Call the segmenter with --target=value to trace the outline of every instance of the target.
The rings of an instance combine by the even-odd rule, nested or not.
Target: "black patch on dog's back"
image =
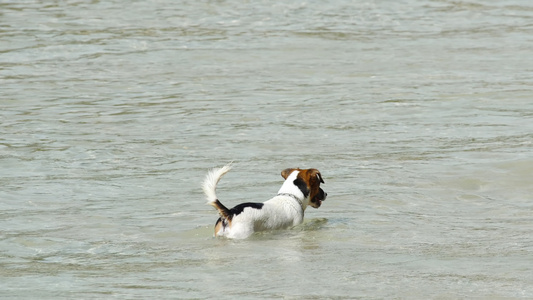
[[[228,210],[228,218],[222,217],[219,218],[216,223],[215,226],[222,222],[223,229],[224,227],[225,229],[228,225],[228,220],[231,221],[233,217],[238,215],[243,212],[244,208],[250,207],[256,209],[260,209],[262,208],[264,204],[262,203],[253,203],[250,202],[246,203],[242,203]]]
[[[301,190],[305,198],[308,197],[309,193],[309,190],[306,183],[300,178],[296,178],[293,183]]]
[[[262,208],[264,204],[262,203],[253,203],[250,202],[246,203],[242,203],[230,209],[230,212],[232,216],[234,216],[238,215],[243,212],[244,209],[248,207],[256,209],[260,209]]]

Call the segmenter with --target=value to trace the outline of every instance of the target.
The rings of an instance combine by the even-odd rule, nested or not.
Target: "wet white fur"
[[[309,196],[304,198],[302,191],[293,183],[300,171],[294,170],[287,178],[278,192],[278,194],[287,194],[294,195],[294,197],[287,195],[278,195],[264,202],[262,209],[256,209],[251,207],[247,207],[239,214],[233,217],[231,222],[231,226],[223,227],[217,232],[217,236],[224,236],[228,238],[243,239],[248,237],[256,231],[283,229],[303,223],[304,216],[304,212],[309,202]],[[214,202],[217,198],[215,191],[220,178],[232,168],[229,164],[219,169],[211,170],[207,175],[203,184],[203,189],[207,197],[208,203]]]

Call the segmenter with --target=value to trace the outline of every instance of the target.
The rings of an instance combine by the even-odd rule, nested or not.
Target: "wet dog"
[[[243,239],[248,237],[256,231],[283,229],[303,223],[304,212],[308,205],[318,209],[328,194],[320,188],[320,184],[325,182],[317,169],[308,169],[290,168],[282,171],[281,175],[285,180],[276,196],[262,203],[252,202],[243,203],[229,209],[220,202],[215,193],[218,182],[231,168],[231,164],[209,171],[203,183],[203,190],[207,197],[208,203],[217,209],[220,215],[215,226],[215,236],[223,236],[229,238]]]

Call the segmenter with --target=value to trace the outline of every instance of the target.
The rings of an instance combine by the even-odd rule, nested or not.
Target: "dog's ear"
[[[281,172],[281,175],[284,179],[288,179],[287,178],[292,172],[293,171],[297,169],[292,168],[288,168],[286,169]]]
[[[323,179],[322,178],[320,171],[316,169],[312,169],[312,176],[316,176],[318,180],[322,183],[325,183]]]

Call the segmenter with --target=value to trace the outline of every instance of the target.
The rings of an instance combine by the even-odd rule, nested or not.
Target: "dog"
[[[243,203],[229,209],[220,202],[216,195],[216,187],[222,176],[229,172],[232,166],[229,164],[223,167],[209,171],[203,183],[203,190],[207,198],[207,203],[213,206],[219,212],[220,216],[215,225],[215,237],[219,236],[236,239],[244,239],[258,231],[284,229],[301,224],[304,218],[304,212],[308,205],[314,208],[319,208],[328,195],[319,187],[324,181],[318,169],[309,169],[289,168],[282,171],[281,175],[285,180],[275,197],[261,203],[251,202]]]

